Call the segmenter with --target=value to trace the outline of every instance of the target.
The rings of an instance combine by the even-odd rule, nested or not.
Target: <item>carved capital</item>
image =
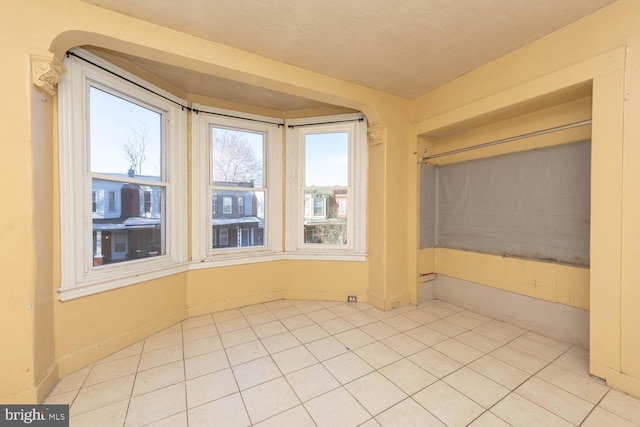
[[[65,70],[65,68],[55,55],[49,52],[40,52],[30,54],[31,64],[31,69],[32,81],[35,86],[50,95],[55,95],[55,87],[59,82],[62,74]]]
[[[377,124],[369,127],[367,131],[370,139],[371,145],[374,146],[385,143],[386,139],[386,127],[381,123]]]

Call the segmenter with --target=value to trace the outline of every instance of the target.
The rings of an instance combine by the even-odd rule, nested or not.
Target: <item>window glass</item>
[[[348,164],[349,160],[348,147],[348,142],[349,134],[346,132],[328,133],[309,134],[305,135],[305,177],[304,181],[306,187],[313,186],[325,187],[334,186],[348,186]]]
[[[211,175],[214,185],[224,186],[242,183],[247,184],[252,183],[256,187],[262,187],[264,183],[263,175],[264,171],[264,135],[259,133],[212,127],[211,136]]]
[[[165,255],[165,231],[162,197],[165,187],[162,183],[162,115],[150,109],[90,85],[89,132],[90,173],[92,177],[92,194],[97,194],[97,198],[92,200],[93,218],[93,267],[97,266],[155,256]],[[140,181],[158,182],[159,185],[144,185]],[[116,205],[116,192],[120,195],[120,205]],[[108,200],[101,200],[106,193]]]

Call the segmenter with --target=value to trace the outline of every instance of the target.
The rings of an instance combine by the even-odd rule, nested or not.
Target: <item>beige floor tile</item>
[[[246,321],[252,326],[255,326],[271,322],[278,320],[276,316],[272,313],[268,311],[252,314],[245,317]]]
[[[220,371],[193,379],[186,382],[187,404],[187,408],[193,408],[203,404],[238,392],[239,390],[233,372],[229,369],[225,369]]]
[[[335,378],[342,384],[345,384],[369,373],[373,371],[374,369],[355,354],[351,352],[346,353],[322,362],[325,368],[330,371]]]
[[[454,339],[448,339],[433,346],[432,348],[440,352],[464,365],[468,364],[484,355],[485,354],[473,348]]]
[[[150,337],[145,340],[144,345],[143,352],[147,352],[177,345],[181,345],[183,343],[182,336],[182,331],[180,331],[159,335],[155,335]]]
[[[244,317],[238,317],[234,318],[220,322],[216,321],[216,325],[219,333],[221,335],[231,332],[243,329],[250,327],[249,323],[248,323]]]
[[[297,329],[292,331],[293,335],[301,342],[304,344],[324,338],[330,335],[323,329],[317,325],[312,325]]]
[[[413,397],[417,402],[448,426],[452,427],[465,426],[485,411],[482,407],[454,389],[441,381],[431,385],[425,389],[415,394]]]
[[[446,317],[446,321],[456,324],[467,329],[472,329],[482,325],[492,320],[492,319],[482,315],[473,312],[467,311],[462,311],[464,312],[459,312],[450,316]]]
[[[493,320],[473,329],[474,332],[499,342],[505,344],[524,334],[527,330],[506,323],[495,320]]]
[[[138,367],[138,371],[141,371],[182,360],[184,355],[182,345],[176,345],[166,348],[143,353],[140,359]]]
[[[352,314],[359,313],[361,310],[346,303],[345,303],[331,307],[329,307],[329,310],[340,317],[345,316]]]
[[[406,398],[407,394],[378,372],[373,372],[346,385],[345,387],[370,414],[375,416]]]
[[[70,409],[70,416],[74,416],[83,413],[130,398],[134,382],[135,374],[119,378],[91,386],[82,387],[75,399]]]
[[[484,353],[490,352],[502,346],[503,344],[499,342],[483,336],[472,331],[468,331],[455,337],[456,340],[459,341]]]
[[[420,309],[418,309],[405,314],[404,315],[408,318],[422,325],[438,320],[443,316]]]
[[[374,419],[372,418],[367,421],[359,425],[359,427],[381,427],[381,425]]]
[[[242,344],[226,349],[227,356],[230,364],[233,366],[257,359],[268,355],[268,352],[259,340]]]
[[[634,423],[597,406],[585,420],[581,425],[581,427],[630,427],[637,426],[639,425]]]
[[[437,302],[422,309],[422,310],[428,313],[432,313],[442,318],[452,315],[460,311],[461,310],[455,310],[448,307],[444,305],[440,302]]]
[[[515,389],[529,378],[530,374],[523,371],[507,363],[495,358],[490,355],[486,355],[468,365],[468,367],[498,383],[511,390]]]
[[[189,410],[188,415],[189,427],[209,427],[217,425],[223,425],[226,427],[245,427],[250,425],[250,421],[240,394],[238,393],[208,403]]]
[[[86,367],[79,370],[60,379],[49,396],[53,396],[57,394],[66,393],[72,391],[78,391],[85,381],[91,370],[93,365]]]
[[[183,331],[189,329],[198,327],[206,325],[210,325],[214,324],[213,317],[210,313],[209,314],[203,315],[187,319],[182,322],[182,327]]]
[[[58,404],[67,405],[71,406],[77,395],[79,391],[79,389],[47,396],[43,402],[45,404]]]
[[[402,356],[385,345],[379,342],[375,342],[373,343],[355,350],[355,353],[375,369],[379,369],[396,361],[402,358]]]
[[[222,350],[223,348],[222,342],[219,336],[214,336],[203,339],[186,343],[185,342],[183,346],[183,350],[184,358],[188,358],[198,356],[203,354],[212,352]],[[143,360],[144,361],[146,353],[142,355],[141,364]]]
[[[271,310],[275,310],[292,306],[291,302],[283,299],[279,299],[281,300],[277,300],[264,303],[264,304],[267,308]]]
[[[181,412],[148,424],[144,427],[188,427],[187,411]]]
[[[393,309],[392,311],[399,314],[402,314],[416,310],[418,307],[412,304],[407,304]]]
[[[605,384],[598,380],[588,378],[572,372],[552,364],[546,367],[535,376],[559,387],[564,390],[573,394],[593,404],[597,404],[607,392],[609,389]]]
[[[332,336],[330,336],[307,344],[306,347],[319,361],[323,361],[345,353],[349,351],[345,345]]]
[[[429,328],[424,326],[407,331],[405,334],[426,345],[427,346],[431,346],[448,339],[448,336]]]
[[[594,405],[580,398],[536,377],[533,377],[528,380],[516,390],[518,394],[538,405],[561,417],[575,425],[579,425],[586,417],[593,408]]]
[[[188,329],[183,331],[183,340],[185,343],[202,339],[218,335],[218,330],[214,324],[208,324]]]
[[[425,349],[426,345],[403,333],[403,334],[394,335],[381,341],[384,344],[398,353],[405,357],[409,356],[418,352]]]
[[[517,338],[508,344],[508,346],[523,352],[534,356],[549,363],[551,362],[559,356],[565,351],[537,340],[532,339],[525,335]]]
[[[347,427],[357,427],[372,417],[343,387],[337,389],[324,394],[303,404],[318,427],[334,427],[338,426]]]
[[[385,319],[382,320],[384,323],[401,332],[405,332],[415,328],[421,326],[421,324],[409,318],[404,315],[400,315]]]
[[[530,427],[534,426],[555,427],[570,427],[572,424],[521,396],[515,393],[511,393],[495,405],[490,411],[514,427]]]
[[[121,359],[131,357],[131,356],[140,355],[144,346],[144,341],[141,341],[134,344],[103,358],[96,362],[96,365]]]
[[[461,334],[468,331],[468,329],[442,319],[434,322],[429,323],[425,326],[427,327],[448,336],[449,337],[453,337]]]
[[[178,361],[170,364],[164,365],[143,371],[137,373],[134,385],[132,396],[136,396],[142,394],[184,381],[184,363],[182,359]]]
[[[462,366],[460,363],[435,350],[429,348],[409,357],[408,359],[431,374],[438,378],[441,378],[454,372]]]
[[[241,392],[248,413],[252,423],[257,423],[285,411],[294,407],[301,403],[292,389],[284,378],[279,378],[259,385]]]
[[[547,364],[546,362],[536,357],[518,350],[509,346],[503,346],[490,353],[491,356],[511,365],[530,374],[535,374]]]
[[[323,309],[316,311],[308,313],[306,315],[315,322],[318,323],[337,318],[339,317],[334,313],[329,310],[330,309],[323,308]]]
[[[365,325],[359,328],[362,331],[366,333],[371,336],[377,340],[381,340],[400,333],[398,330],[380,321]]]
[[[305,402],[327,392],[340,387],[340,383],[319,363],[286,375],[286,378],[289,383],[301,401]]]
[[[412,399],[408,398],[378,415],[376,419],[382,426],[387,427],[407,426],[434,427],[444,427],[446,426],[433,415]]]
[[[136,355],[104,363],[96,364],[91,371],[84,383],[84,387],[97,384],[135,373],[137,371],[140,355]]]
[[[289,330],[293,330],[308,326],[314,325],[316,323],[305,315],[303,314],[287,318],[281,320],[281,323]]]
[[[490,412],[485,412],[473,421],[468,427],[510,427],[510,424],[509,424],[492,413]]]
[[[290,317],[292,317],[303,314],[300,310],[293,306],[289,305],[290,306],[280,308],[273,310],[272,309],[272,313],[279,319],[282,319]]]
[[[399,315],[398,314],[392,311],[384,311],[377,308],[369,308],[371,309],[362,310],[361,312],[366,314],[378,320],[381,320],[389,318],[395,316]]]
[[[76,427],[116,426],[123,426],[129,404],[128,400],[123,401],[108,405],[76,416],[72,416],[69,421],[69,425]]]
[[[279,321],[275,321],[271,322],[265,324],[259,325],[252,327],[252,328],[255,333],[260,339],[274,335],[286,332],[289,330]]]
[[[308,301],[301,304],[295,306],[302,312],[305,313],[309,313],[319,311],[324,309],[324,307],[315,301]]]
[[[351,329],[353,330],[346,331],[339,334],[335,335],[336,340],[337,339],[350,350],[354,350],[365,345],[372,343],[376,341],[376,339],[359,329]]]
[[[272,358],[282,373],[286,375],[306,367],[319,363],[317,359],[313,355],[305,346],[299,346],[278,353],[272,354]]]
[[[402,359],[379,370],[379,372],[387,378],[407,394],[411,395],[425,388],[431,384],[437,381],[437,378],[407,359]]]
[[[212,316],[216,324],[230,320],[244,317],[243,316],[243,312],[239,309],[231,309],[223,311],[214,313],[213,312]]]
[[[246,317],[255,314],[269,311],[269,309],[263,304],[255,304],[253,305],[247,306],[239,308],[240,312]]]
[[[258,336],[254,332],[252,328],[244,328],[240,329],[226,333],[222,333],[220,336],[221,341],[224,347],[227,348],[235,346],[249,342],[257,340]]]
[[[125,427],[145,425],[150,423],[184,411],[186,410],[186,400],[185,387],[184,383],[180,383],[132,398],[130,402],[126,420]]]
[[[264,357],[247,363],[235,366],[232,368],[237,382],[241,390],[247,389],[282,376],[282,374],[276,365],[270,357]]]
[[[640,425],[640,400],[627,395],[616,390],[610,390],[599,405],[600,407],[609,411],[633,423]]]
[[[187,380],[223,369],[230,367],[226,354],[224,350],[214,352],[205,354],[191,358],[185,360],[185,372]]]
[[[562,368],[583,376],[586,377],[590,377],[589,368],[589,360],[576,355],[569,352],[566,352],[555,360],[554,359],[553,364]]]
[[[255,425],[257,427],[315,427],[315,424],[302,404],[272,417]]]
[[[301,345],[300,341],[290,332],[286,332],[274,335],[261,339],[262,344],[263,344],[267,351],[271,354],[279,352]]]
[[[337,334],[355,328],[355,326],[350,323],[342,318],[337,318],[322,322],[318,325],[320,326],[331,335]]]
[[[360,327],[370,323],[373,323],[377,321],[377,319],[363,312],[359,312],[357,313],[351,314],[343,317],[343,319],[356,327]]]
[[[510,392],[510,390],[480,374],[466,367],[464,367],[459,370],[444,378],[443,381],[458,391],[482,406],[487,409],[491,407]]]

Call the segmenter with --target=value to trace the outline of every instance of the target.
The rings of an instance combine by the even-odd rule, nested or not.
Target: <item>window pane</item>
[[[162,131],[162,114],[93,87],[90,87],[90,172],[102,173],[125,177],[129,175],[145,179],[160,180],[162,175],[161,151]]]
[[[346,131],[339,133],[309,134],[305,135],[305,187],[316,186],[323,187],[334,186],[348,186],[348,139],[349,135]]]
[[[348,204],[348,197],[347,190],[305,190],[304,195],[304,243],[313,243],[343,245],[347,244],[347,218],[346,211]]]
[[[244,186],[260,188],[264,186],[264,134],[212,127],[211,132],[211,176],[214,185],[223,186]]]
[[[164,194],[165,188],[161,186],[146,186],[128,183],[93,179],[92,183],[93,191],[97,198],[91,204],[96,208],[93,214],[93,265],[96,266],[166,254],[165,253],[163,212],[164,214]],[[109,196],[103,197],[112,193],[116,195],[114,211],[110,211],[111,205],[111,200]]]
[[[239,190],[212,190],[212,214],[212,236],[218,236],[212,239],[212,249],[226,249],[236,247],[264,246],[265,210],[265,192],[261,191]],[[214,206],[222,205],[223,209],[213,209]]]

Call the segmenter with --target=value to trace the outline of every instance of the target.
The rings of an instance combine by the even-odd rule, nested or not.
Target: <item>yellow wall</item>
[[[583,83],[593,88],[592,246],[590,277],[591,343],[591,370],[614,385],[640,396],[640,340],[636,338],[640,315],[640,283],[633,267],[639,255],[635,237],[640,236],[639,169],[634,166],[640,159],[640,102],[637,98],[640,85],[640,2],[621,0],[609,7],[411,102],[144,22],[74,0],[6,0],[0,18],[1,79],[3,87],[0,115],[2,200],[10,207],[0,210],[0,268],[4,293],[0,301],[0,332],[6,344],[0,354],[0,402],[30,402],[41,400],[58,377],[190,315],[278,297],[333,298],[352,292],[385,309],[396,303],[415,302],[419,267],[444,268],[442,252],[418,252],[418,151],[433,138],[416,138],[431,131],[501,111]],[[368,262],[288,261],[192,271],[62,303],[56,300],[60,277],[60,264],[55,99],[37,90],[31,82],[29,57],[33,51],[50,51],[59,57],[68,49],[85,43],[365,112],[371,125],[381,125],[382,137],[369,147]],[[556,300],[572,297],[560,270],[556,269]],[[523,279],[530,280],[529,265],[521,262]],[[584,306],[584,290],[578,290],[575,304]],[[501,274],[500,265],[485,274],[488,278]],[[349,290],[341,286],[342,280],[349,282]]]
[[[472,72],[417,99],[413,105],[414,134],[416,138],[415,150],[447,150],[446,144],[438,146],[438,133],[470,124],[487,125],[486,117],[502,120],[505,111],[533,111],[538,99],[555,97],[558,93],[575,92],[575,88],[591,87],[592,93],[591,261],[588,283],[584,272],[520,260],[500,259],[485,255],[444,250],[419,251],[416,263],[419,272],[433,266],[455,276],[499,287],[505,283],[505,275],[516,273],[515,281],[506,284],[509,290],[553,300],[553,270],[555,270],[555,301],[586,308],[585,286],[589,286],[590,330],[590,369],[593,374],[605,378],[612,385],[640,397],[640,340],[636,331],[640,321],[640,281],[634,267],[640,253],[636,243],[640,230],[640,170],[634,166],[640,159],[640,120],[640,53],[640,1],[621,0],[606,8],[529,45]],[[538,270],[550,285],[539,288],[526,283],[538,279]],[[479,132],[463,144],[483,143]],[[514,147],[493,148],[493,154],[507,152]],[[417,167],[413,182],[418,179]]]
[[[386,203],[388,193],[396,200],[405,200],[409,174],[404,167],[408,144],[409,101],[150,24],[74,0],[5,0],[0,21],[3,97],[0,108],[3,165],[0,176],[6,184],[2,189],[3,200],[11,202],[11,209],[0,210],[0,269],[5,293],[0,301],[0,333],[11,345],[0,353],[0,402],[31,402],[43,399],[59,377],[190,315],[278,298],[343,298],[350,293],[384,308],[390,298],[408,300],[410,286],[404,214]],[[368,221],[369,262],[282,261],[212,269],[200,269],[65,302],[58,302],[56,289],[60,283],[60,249],[57,172],[56,99],[36,89],[30,78],[30,53],[51,51],[60,60],[67,49],[83,45],[92,45],[332,104],[344,109],[364,111],[370,124],[382,127],[385,138],[371,150]],[[295,117],[309,112],[282,112],[282,117]],[[177,94],[188,99],[202,101],[198,94]],[[151,78],[169,91],[177,91]],[[213,102],[227,108],[230,103]]]

